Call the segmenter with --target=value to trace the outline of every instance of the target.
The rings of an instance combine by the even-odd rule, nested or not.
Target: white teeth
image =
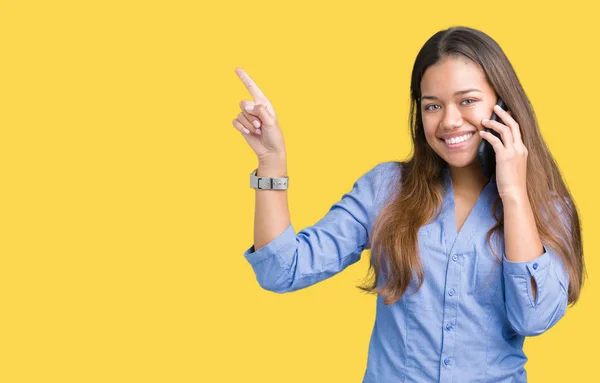
[[[472,133],[468,133],[468,134],[454,138],[452,138],[444,141],[448,144],[453,144],[462,142],[467,140],[472,137],[473,134]]]

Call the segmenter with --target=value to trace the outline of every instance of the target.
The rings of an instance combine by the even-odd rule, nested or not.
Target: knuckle
[[[244,109],[248,106],[254,105],[255,104],[251,101],[247,100],[242,100],[240,103],[240,108],[244,111],[246,110]]]

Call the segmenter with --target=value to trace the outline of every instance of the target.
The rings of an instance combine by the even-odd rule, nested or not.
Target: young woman
[[[320,282],[359,260],[362,250],[371,249],[370,285],[359,288],[377,295],[376,318],[371,338],[364,382],[526,382],[524,337],[539,335],[554,325],[578,299],[585,274],[578,212],[557,166],[542,137],[530,103],[511,64],[498,44],[483,32],[465,27],[453,27],[434,34],[419,51],[412,73],[410,122],[414,152],[406,162],[381,162],[357,180],[351,189],[314,225],[295,233],[290,221],[286,188],[257,189],[254,245],[244,252],[262,288],[281,293],[297,290]],[[253,82],[239,67],[236,71],[255,99],[241,102],[242,112],[233,122],[257,155],[259,164],[256,174],[264,184],[270,177],[287,180],[286,159],[283,137],[271,104]],[[495,173],[488,180],[482,172],[477,152],[482,139],[492,145],[496,161]],[[509,112],[494,107],[500,97],[506,104]],[[501,139],[485,132],[486,128],[499,133]],[[494,111],[502,122],[488,120]]]

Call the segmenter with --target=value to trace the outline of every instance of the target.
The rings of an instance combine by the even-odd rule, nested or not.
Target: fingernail
[[[484,119],[483,118],[482,123],[486,123],[490,120],[487,119]]]
[[[245,107],[246,111],[251,111],[255,108],[254,107],[253,105],[249,105]]]
[[[243,127],[243,132],[247,134],[251,133],[250,132],[248,129],[244,128]]]
[[[253,124],[256,128],[259,128],[260,127],[260,123],[256,120],[255,121],[254,119]]]
[[[255,132],[256,134],[261,135],[262,134],[261,129],[256,129]]]

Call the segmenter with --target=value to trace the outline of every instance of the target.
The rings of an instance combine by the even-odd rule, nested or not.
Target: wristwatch
[[[257,175],[258,167],[250,175],[250,187],[252,188],[264,190],[264,189],[279,190],[284,190],[288,189],[289,180],[289,176],[279,178],[267,177],[261,177]]]

